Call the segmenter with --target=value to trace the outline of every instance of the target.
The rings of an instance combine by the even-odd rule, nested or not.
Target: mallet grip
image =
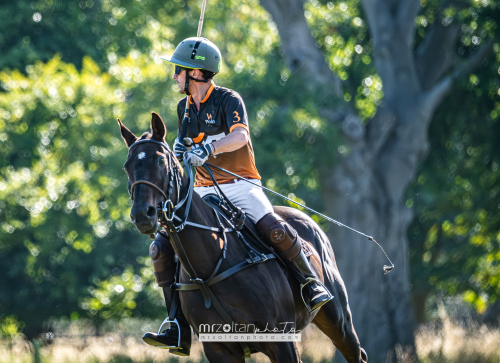
[[[185,116],[182,122],[179,136],[179,140],[183,140],[185,139],[187,135],[187,131],[190,120],[189,119],[189,114],[187,114],[187,118],[185,114]]]

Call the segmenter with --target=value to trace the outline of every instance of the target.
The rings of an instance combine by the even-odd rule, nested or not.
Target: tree
[[[328,9],[337,8],[344,12],[361,5],[369,30],[370,41],[360,38],[356,39],[360,50],[372,47],[376,70],[383,86],[383,101],[365,127],[356,115],[357,104],[333,107],[323,103],[322,115],[343,128],[346,146],[338,151],[344,155],[336,169],[324,171],[321,176],[321,187],[326,209],[332,217],[376,237],[386,248],[396,267],[394,272],[385,277],[381,268],[383,257],[375,245],[341,228],[330,229],[330,235],[340,270],[346,283],[355,324],[358,328],[360,339],[371,358],[378,362],[394,357],[396,345],[413,348],[414,320],[410,300],[408,244],[406,230],[414,215],[406,204],[405,189],[415,177],[419,163],[424,160],[429,148],[428,126],[437,108],[450,91],[457,72],[467,73],[470,68],[481,63],[486,51],[491,48],[486,39],[496,37],[491,25],[492,17],[463,30],[461,25],[477,20],[478,14],[496,11],[496,3],[486,2],[442,3],[435,1],[424,2],[424,9],[417,0],[364,0],[322,5],[317,1],[311,1],[304,13],[304,1],[261,0],[261,4],[269,11],[279,30],[286,62],[290,70],[302,76],[320,92],[327,86],[340,98],[339,88],[347,93],[357,85],[348,81],[339,87],[339,80],[328,70],[329,52],[326,61],[319,40],[317,46],[305,19],[313,15],[313,6],[323,16],[313,20],[332,23],[330,29],[321,35],[332,37],[347,30],[334,28],[339,21],[333,16],[328,17]],[[465,68],[460,59],[466,58],[469,66]],[[462,42],[457,45],[457,38],[461,31]],[[370,86],[373,80],[364,81],[364,86]],[[348,79],[345,74],[337,73],[344,79]],[[476,47],[481,42],[487,46]],[[420,23],[417,35],[417,19]]]
[[[500,243],[498,232],[500,213],[499,202],[500,150],[496,141],[500,136],[500,129],[498,121],[500,106],[499,97],[500,80],[490,75],[498,71],[500,46],[497,42],[493,47],[494,53],[486,58],[482,67],[465,79],[457,83],[449,98],[440,106],[430,127],[431,147],[430,155],[419,169],[417,180],[413,182],[407,192],[408,203],[414,203],[416,215],[409,228],[412,293],[414,300],[418,300],[417,319],[421,322],[425,320],[424,301],[429,297],[438,297],[443,294],[451,296],[461,295],[481,314],[490,309],[483,317],[484,321],[498,324],[500,288]],[[466,109],[454,107],[456,103],[468,104]]]

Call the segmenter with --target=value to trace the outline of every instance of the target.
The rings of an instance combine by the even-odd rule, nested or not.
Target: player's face
[[[185,84],[186,74],[187,70],[178,66],[175,66],[175,70],[174,73],[172,77],[176,82],[180,93],[184,94],[185,92],[184,88]]]

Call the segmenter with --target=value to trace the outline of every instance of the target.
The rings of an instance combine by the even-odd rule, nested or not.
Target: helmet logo
[[[205,61],[205,57],[197,55],[196,55],[194,59],[199,59]]]

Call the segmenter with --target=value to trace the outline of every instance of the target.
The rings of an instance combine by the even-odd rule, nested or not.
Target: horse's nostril
[[[148,206],[147,215],[148,217],[152,217],[155,216],[156,212],[156,208],[152,206],[150,206],[149,208]]]

